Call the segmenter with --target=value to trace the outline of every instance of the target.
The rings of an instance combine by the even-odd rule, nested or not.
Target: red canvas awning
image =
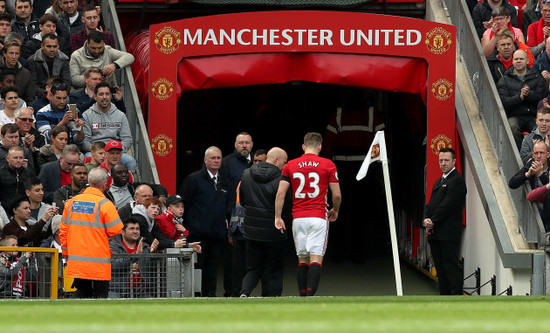
[[[426,103],[427,65],[424,59],[408,58],[368,55],[313,53],[266,53],[261,54],[245,54],[188,58],[183,58],[178,65],[178,99],[181,95],[181,92],[187,90],[283,83],[296,80],[362,87],[390,91],[419,94]]]

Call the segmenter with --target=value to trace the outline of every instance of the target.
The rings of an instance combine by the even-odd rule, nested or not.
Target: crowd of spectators
[[[120,207],[135,201],[141,187],[152,188],[146,184],[139,184],[132,174],[136,168],[136,162],[129,152],[133,142],[122,96],[122,88],[117,86],[115,76],[117,70],[131,65],[135,59],[131,54],[116,49],[115,39],[112,33],[104,30],[99,2],[92,0],[53,0],[50,9],[32,0],[0,1],[0,135],[0,228],[3,245],[40,246],[43,241],[49,247],[56,243],[56,233],[59,229],[59,218],[65,208],[65,203],[86,189],[88,172],[98,167],[108,171],[110,187],[104,192],[107,198]],[[0,259],[0,278],[12,278],[22,274],[34,257],[27,254],[18,259],[16,252],[5,252]],[[9,297],[25,295],[25,288],[16,288],[2,280],[0,284],[2,295]],[[144,198],[151,200],[154,194],[167,199],[166,189],[157,184]],[[187,245],[184,241],[168,242],[160,236],[163,247]],[[149,246],[156,251],[158,240],[148,238]],[[163,212],[163,205],[155,201],[159,212]],[[138,209],[143,206],[143,198],[139,198]],[[17,281],[23,282],[26,274]]]
[[[524,165],[509,181],[509,187],[514,190],[528,183],[533,190],[528,196],[528,200],[537,203],[546,231],[550,233],[550,205],[549,176],[550,116],[549,94],[550,74],[550,0],[467,0],[473,20],[493,79],[504,108],[513,137],[521,156]],[[523,19],[518,22],[518,16]]]

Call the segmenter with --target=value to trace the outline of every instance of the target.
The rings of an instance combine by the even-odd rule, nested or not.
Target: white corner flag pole
[[[366,176],[370,163],[377,161],[381,161],[382,165],[386,198],[391,241],[395,278],[397,296],[403,296],[402,280],[400,267],[400,263],[398,251],[395,221],[389,174],[389,170],[384,133],[383,131],[378,131],[375,136],[370,148],[364,161],[356,177],[358,181],[362,179]]]

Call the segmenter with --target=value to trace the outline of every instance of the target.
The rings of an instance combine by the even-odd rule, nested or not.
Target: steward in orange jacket
[[[116,209],[112,202],[106,198],[102,191],[107,184],[107,174],[103,171],[94,171],[99,168],[90,171],[89,180],[90,186],[81,194],[74,197],[66,203],[60,227],[60,237],[63,254],[67,261],[67,276],[77,279],[107,281],[111,281],[111,266],[110,262],[111,254],[109,244],[109,237],[118,235],[123,228],[123,224],[120,219]],[[75,287],[78,287],[75,279]]]

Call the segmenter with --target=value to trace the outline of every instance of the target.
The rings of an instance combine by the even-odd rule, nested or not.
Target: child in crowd
[[[17,257],[18,251],[7,251],[5,252],[0,252],[0,296],[4,298],[18,297],[23,295],[25,286],[25,264],[28,258],[30,258],[32,254],[31,252],[25,252],[21,257]],[[16,236],[12,235],[8,235],[3,237],[0,241],[0,246],[13,247],[18,247],[18,240]]]
[[[187,238],[189,231],[184,228],[182,224],[183,220],[182,218],[184,210],[184,206],[182,197],[178,195],[171,195],[166,202],[167,209],[164,213],[156,217],[155,222],[160,228],[164,234],[166,234],[169,238],[173,240],[177,240],[181,238]]]
[[[98,167],[100,165],[104,162],[105,158],[105,142],[99,141],[97,141],[92,144],[91,149],[91,157],[92,157],[91,161],[85,164],[87,168],[88,172],[94,168]]]

